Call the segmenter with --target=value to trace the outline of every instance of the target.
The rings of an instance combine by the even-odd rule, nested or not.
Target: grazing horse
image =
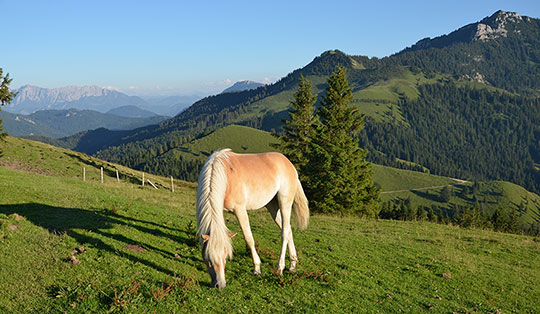
[[[225,268],[226,260],[232,257],[233,250],[231,238],[236,234],[231,234],[225,224],[223,210],[234,212],[239,222],[247,245],[250,249],[254,265],[253,273],[257,275],[261,273],[260,268],[261,261],[256,251],[248,219],[247,210],[258,209],[266,206],[277,225],[281,228],[281,236],[282,244],[277,273],[282,274],[285,264],[285,254],[288,246],[290,261],[290,271],[294,272],[296,268],[297,257],[290,224],[291,211],[293,207],[299,228],[304,229],[308,226],[309,212],[308,203],[295,169],[291,162],[282,154],[272,152],[260,154],[237,154],[228,149],[224,149],[215,152],[208,158],[200,173],[198,182],[196,211],[199,241],[202,248],[202,255],[212,280],[212,286],[218,288],[225,288],[226,284],[225,275]]]

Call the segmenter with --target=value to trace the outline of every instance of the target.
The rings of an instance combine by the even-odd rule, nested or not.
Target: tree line
[[[444,208],[434,205],[428,207],[419,205],[414,207],[409,199],[404,200],[390,201],[381,203],[381,210],[377,217],[381,219],[387,219],[407,221],[428,221],[441,224],[450,224],[466,228],[470,228],[490,230],[501,232],[539,236],[540,234],[540,222],[530,223],[528,226],[522,227],[519,220],[520,213],[514,210],[506,211],[500,208],[495,209],[492,213],[486,212],[478,204],[472,208],[468,207],[460,206],[454,211],[450,211]]]

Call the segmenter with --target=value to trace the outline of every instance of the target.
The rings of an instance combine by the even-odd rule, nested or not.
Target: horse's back
[[[228,186],[225,201],[225,208],[232,209],[243,206],[249,209],[259,208],[264,206],[276,195],[278,191],[285,193],[294,193],[296,188],[297,176],[296,170],[290,161],[283,154],[272,152],[260,154],[237,154],[229,151],[227,167]]]

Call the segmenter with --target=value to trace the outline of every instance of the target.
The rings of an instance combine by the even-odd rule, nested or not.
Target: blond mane
[[[227,258],[231,258],[233,253],[232,243],[229,237],[229,230],[225,224],[223,214],[224,199],[227,188],[227,178],[225,165],[228,163],[230,149],[223,149],[213,153],[208,159],[204,165],[199,176],[197,192],[197,200],[196,213],[198,228],[198,236],[203,248],[203,258],[213,263],[218,262],[218,254],[225,250]],[[202,235],[210,235],[209,240],[203,244]]]

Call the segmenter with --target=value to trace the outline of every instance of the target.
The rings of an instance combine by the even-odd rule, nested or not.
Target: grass
[[[227,288],[223,290],[212,289],[201,259],[198,245],[195,239],[194,213],[195,191],[190,185],[175,191],[155,190],[126,182],[114,183],[83,182],[78,178],[44,175],[0,168],[0,310],[7,312],[45,311],[50,312],[154,312],[163,313],[192,311],[263,312],[436,312],[534,312],[540,305],[540,289],[537,284],[540,279],[540,243],[534,238],[418,222],[404,222],[318,216],[312,216],[309,228],[303,232],[293,230],[300,260],[298,273],[281,277],[271,274],[277,263],[280,241],[278,229],[264,210],[252,212],[250,216],[253,232],[263,264],[261,277],[251,275],[252,261],[240,235],[234,239],[235,258],[227,264]],[[232,231],[241,233],[235,217],[227,213],[227,223]],[[138,245],[146,250],[133,252],[126,245]],[[81,263],[73,265],[72,256]],[[83,253],[73,250],[83,247]]]
[[[3,159],[18,165],[17,169],[0,168],[0,308],[0,312],[154,312],[163,313],[197,311],[258,312],[399,312],[534,312],[540,305],[540,289],[537,284],[540,277],[540,242],[535,238],[419,222],[402,222],[312,215],[309,228],[302,232],[293,230],[300,260],[298,274],[273,275],[279,255],[280,234],[265,209],[250,213],[252,229],[263,264],[261,276],[251,276],[252,262],[241,236],[234,238],[235,258],[227,264],[227,289],[221,290],[211,289],[195,236],[195,185],[181,182],[174,193],[163,188],[157,190],[129,180],[118,181],[108,176],[103,185],[96,178],[82,182],[78,168],[82,165],[100,165],[100,161],[88,156],[20,139],[9,138]],[[241,233],[235,217],[227,213],[227,224],[232,231]],[[420,182],[421,178],[409,179],[404,172],[396,181],[406,184]],[[166,178],[151,177],[157,182],[167,182]],[[127,169],[109,164],[125,173]],[[449,178],[438,178],[444,184]],[[423,184],[434,184],[427,178]],[[390,188],[401,188],[398,183]]]
[[[277,139],[273,137],[267,132],[243,126],[235,125],[229,125],[214,132],[185,146],[191,152],[198,154],[203,153],[205,159],[211,153],[218,148],[230,148],[234,151],[240,153],[248,152],[251,153],[258,153],[276,150],[269,145],[272,143],[278,143]]]
[[[209,155],[215,150],[225,148],[231,148],[234,152],[243,153],[258,153],[272,151],[276,150],[269,144],[278,142],[270,133],[243,126],[235,125],[229,125],[213,132],[199,139],[197,139],[178,148],[168,151],[164,157],[169,157],[166,155],[180,156],[186,160],[198,160],[203,163]]]
[[[0,166],[12,169],[35,173],[44,174],[51,176],[64,176],[72,178],[79,178],[81,181],[83,177],[83,168],[85,168],[85,176],[87,181],[98,182],[101,180],[100,168],[103,167],[105,181],[116,181],[116,171],[119,172],[120,181],[141,184],[142,178],[142,172],[95,158],[85,154],[33,141],[8,136],[4,143],[4,147],[0,146],[2,153],[0,160]],[[170,179],[161,177],[146,173],[145,180],[150,180],[159,187],[164,188],[170,188]],[[187,184],[184,181],[179,184]]]

